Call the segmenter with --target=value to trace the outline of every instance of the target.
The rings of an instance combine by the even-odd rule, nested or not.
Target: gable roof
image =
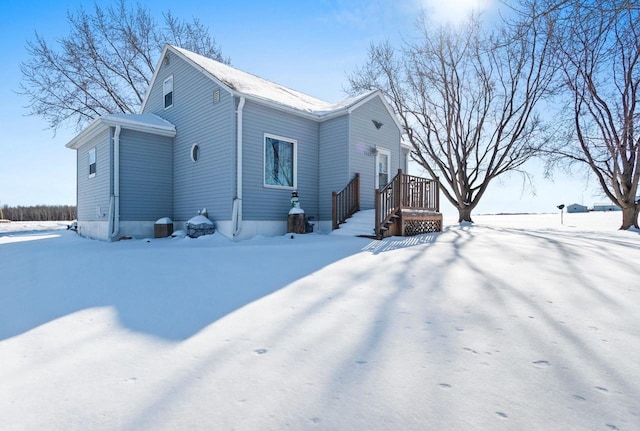
[[[173,53],[198,69],[205,75],[234,96],[244,97],[258,103],[265,104],[282,110],[293,111],[304,116],[321,121],[348,113],[377,96],[380,98],[399,129],[403,130],[395,114],[381,92],[377,90],[347,99],[338,103],[330,103],[240,70],[212,59],[172,45],[165,45],[157,65],[142,106],[141,112],[145,106],[163,60],[168,53]]]
[[[66,144],[66,148],[76,149],[94,137],[108,128],[120,125],[121,127],[125,129],[143,132],[162,136],[173,137],[176,135],[176,130],[174,125],[154,114],[107,114],[97,118],[87,127]]]

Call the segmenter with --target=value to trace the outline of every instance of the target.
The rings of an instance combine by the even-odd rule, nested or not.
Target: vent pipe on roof
[[[236,197],[233,202],[232,216],[233,234],[234,237],[238,236],[242,228],[242,205],[243,171],[242,167],[243,137],[243,110],[245,103],[245,97],[240,97],[239,104],[237,110],[237,163],[236,172],[237,176],[236,185]]]

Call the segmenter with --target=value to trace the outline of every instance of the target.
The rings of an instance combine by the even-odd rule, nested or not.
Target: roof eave
[[[101,121],[101,118],[97,118],[86,128],[77,135],[70,141],[65,145],[68,148],[73,149],[77,149],[85,143],[91,140],[96,137],[96,136],[109,127]]]
[[[175,137],[176,131],[175,126],[163,126],[147,124],[143,124],[138,122],[127,121],[126,119],[118,118],[99,117],[95,120],[86,128],[65,145],[69,149],[77,149],[93,139],[105,130],[111,127],[120,126],[128,130],[132,130],[152,134],[159,136],[171,137]]]

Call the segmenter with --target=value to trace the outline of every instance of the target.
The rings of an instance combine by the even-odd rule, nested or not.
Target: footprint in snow
[[[620,429],[615,425],[611,424],[605,424],[608,428],[612,430],[616,430],[616,431]]]
[[[533,365],[540,368],[545,368],[550,366],[551,365],[549,361],[543,360],[533,361]]]
[[[441,388],[448,389],[449,389],[453,387],[449,384],[445,383],[440,383],[439,385]]]
[[[321,419],[317,417],[314,417],[310,419],[311,422],[315,424],[317,424],[321,422]]]
[[[362,365],[367,364],[367,361],[363,360],[356,360],[358,361],[354,361],[358,364]]]
[[[269,351],[266,349],[257,349],[253,351],[256,352],[254,353],[261,355],[266,353]]]
[[[508,418],[508,415],[506,413],[498,411],[494,412],[500,417],[506,419]]]
[[[593,387],[597,390],[603,393],[607,393],[608,391],[608,389],[604,387],[596,386],[597,387]]]
[[[580,401],[585,401],[586,399],[586,398],[576,394],[575,395],[574,393],[573,398]]]

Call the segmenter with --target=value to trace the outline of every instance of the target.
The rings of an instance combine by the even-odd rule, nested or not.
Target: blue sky
[[[207,26],[234,67],[238,68],[328,101],[336,102],[345,98],[346,74],[364,62],[370,43],[390,39],[393,43],[411,35],[413,23],[421,7],[428,7],[439,20],[456,20],[472,7],[496,7],[497,0],[451,0],[444,2],[433,0],[332,0],[260,1],[248,0],[203,2],[192,0],[176,2],[162,0],[151,2],[141,1],[157,16],[170,9],[175,16],[189,20],[196,16]],[[74,0],[52,2],[43,0],[19,2],[0,0],[0,27],[4,32],[1,50],[5,63],[0,70],[2,102],[0,112],[3,139],[0,140],[0,205],[75,204],[75,152],[64,147],[77,131],[72,128],[60,129],[54,134],[40,118],[27,115],[26,98],[15,93],[21,80],[20,63],[27,59],[26,41],[33,38],[35,29],[50,42],[67,34],[66,11],[77,11],[80,4],[89,9],[93,7],[93,2]],[[587,205],[601,199],[586,187],[583,177],[572,178],[563,173],[556,174],[555,182],[546,181],[538,164],[532,162],[529,167],[534,174],[537,197],[522,189],[522,181],[515,175],[492,184],[475,212],[552,212],[558,203],[582,202]]]

